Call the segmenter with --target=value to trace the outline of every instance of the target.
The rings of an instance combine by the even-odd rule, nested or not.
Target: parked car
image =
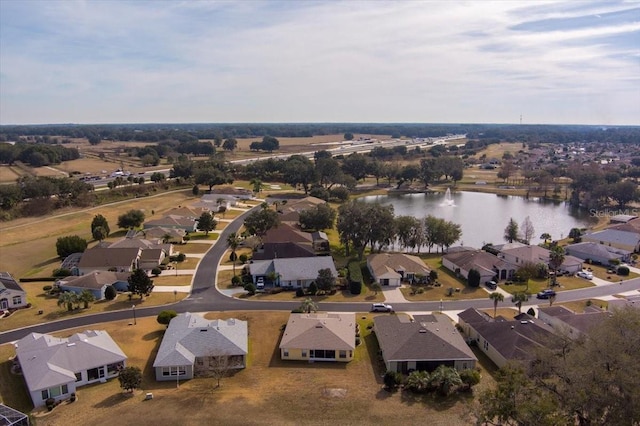
[[[554,290],[548,289],[544,289],[546,290],[541,291],[538,293],[537,294],[537,298],[540,299],[548,299],[553,296],[556,296],[556,292]]]
[[[497,288],[497,283],[494,281],[486,281],[485,283],[486,287],[492,290],[498,289]]]
[[[256,288],[259,289],[264,289],[264,277],[258,277],[256,280]]]
[[[580,271],[575,275],[577,276],[586,279],[590,280],[593,279],[593,273],[588,271],[586,271],[582,270],[584,271]]]
[[[371,312],[392,312],[393,310],[392,306],[387,304],[381,303],[373,303],[371,307]]]

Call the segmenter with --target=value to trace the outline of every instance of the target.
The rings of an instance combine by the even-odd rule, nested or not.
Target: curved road
[[[199,262],[193,281],[192,292],[187,298],[174,304],[139,308],[135,310],[136,317],[154,316],[169,307],[178,312],[199,312],[232,310],[237,311],[262,310],[291,310],[299,306],[299,302],[271,301],[248,301],[225,296],[216,289],[215,282],[219,262],[227,249],[226,238],[232,232],[237,232],[243,223],[245,217],[260,206],[256,206],[238,217],[221,232],[217,241]],[[32,332],[47,333],[104,322],[133,319],[133,310],[116,311],[100,313],[55,321],[0,333],[0,344],[16,341]],[[481,309],[493,308],[493,301],[487,299],[394,303],[394,309],[399,312],[430,312],[442,309],[446,311],[461,311],[470,307]],[[640,289],[640,277],[615,284],[558,292],[555,302],[557,303],[594,298]],[[331,302],[320,302],[319,305],[323,311],[338,312],[365,312],[369,310],[370,303],[361,302],[353,303]],[[546,302],[532,299],[522,305],[525,309],[532,305],[545,304]]]

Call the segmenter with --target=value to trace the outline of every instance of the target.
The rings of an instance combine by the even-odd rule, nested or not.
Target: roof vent
[[[516,328],[512,325],[511,328],[512,329]]]
[[[425,333],[428,331],[425,329],[421,329],[420,328],[419,333]]]
[[[314,327],[317,328],[323,328],[323,325],[322,324],[318,324]]]
[[[519,322],[522,324],[526,324],[524,325],[528,324],[528,321],[527,320],[523,320]]]
[[[205,329],[200,329],[200,332],[207,332],[207,331],[206,327]]]
[[[67,347],[71,347],[77,345],[74,343],[69,343],[68,342]]]

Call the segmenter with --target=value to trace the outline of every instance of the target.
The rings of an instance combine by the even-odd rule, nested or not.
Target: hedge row
[[[361,269],[360,262],[356,260],[353,260],[348,263],[348,269],[349,287],[350,293],[355,294],[360,294],[363,282],[363,278]]]

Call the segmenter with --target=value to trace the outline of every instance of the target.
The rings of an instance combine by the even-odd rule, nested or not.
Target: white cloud
[[[530,117],[529,122],[639,123],[638,43],[615,46],[601,42],[603,37],[637,37],[640,30],[637,20],[614,25],[528,31],[515,26],[552,19],[569,19],[630,9],[628,4],[582,4],[581,9],[565,3],[493,2],[317,2],[311,3],[213,2],[58,2],[23,6],[21,11],[0,2],[0,122],[207,122],[286,121],[515,122],[521,112]],[[596,98],[599,106],[589,104]]]

